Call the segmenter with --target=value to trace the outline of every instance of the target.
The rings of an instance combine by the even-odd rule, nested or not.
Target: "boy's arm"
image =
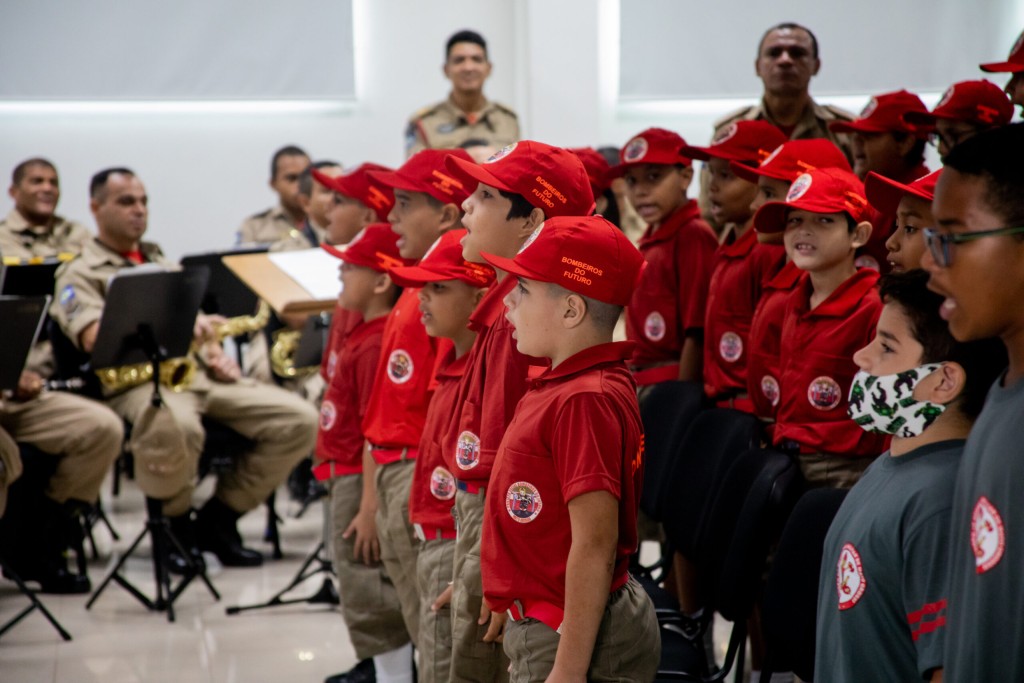
[[[369,443],[364,446],[363,456],[362,491],[359,510],[342,535],[347,539],[355,532],[354,552],[356,557],[368,565],[380,561],[380,547],[375,524],[375,518],[378,504],[375,479],[377,465],[371,454]]]
[[[702,382],[702,331],[697,330],[686,333],[680,357],[679,368],[679,381],[687,381]]]
[[[592,657],[597,635],[609,597],[618,539],[618,500],[608,491],[593,491],[574,498],[568,502],[572,539],[566,570],[565,612],[554,667],[547,681],[585,681]]]

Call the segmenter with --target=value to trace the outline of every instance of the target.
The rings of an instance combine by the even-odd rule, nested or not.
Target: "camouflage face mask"
[[[865,431],[908,438],[920,435],[945,409],[944,405],[918,400],[913,397],[913,392],[918,382],[939,368],[942,364],[929,364],[892,375],[874,376],[862,371],[858,372],[854,378],[849,398],[849,415]]]

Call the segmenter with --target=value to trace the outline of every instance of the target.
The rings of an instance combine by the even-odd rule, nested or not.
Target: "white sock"
[[[376,673],[376,679],[378,683],[412,683],[413,677],[413,662],[412,645],[410,643],[396,649],[373,657]]]

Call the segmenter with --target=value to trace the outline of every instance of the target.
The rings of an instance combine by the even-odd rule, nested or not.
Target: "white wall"
[[[621,145],[629,136],[652,124],[673,128],[698,145],[708,142],[711,121],[741,101],[618,103],[618,0],[440,0],[428,4],[417,0],[354,0],[357,102],[353,105],[308,110],[192,112],[155,111],[51,113],[0,107],[0,173],[6,175],[17,162],[35,154],[50,157],[58,166],[64,188],[60,213],[90,223],[86,187],[92,172],[110,165],[132,166],[145,182],[151,199],[150,239],[160,242],[171,256],[230,246],[241,218],[271,205],[275,199],[267,184],[271,152],[283,144],[296,143],[306,148],[314,158],[330,157],[352,165],[367,160],[396,165],[402,162],[404,121],[413,110],[444,97],[448,88],[441,72],[444,40],[454,31],[466,27],[480,30],[488,39],[494,71],[486,89],[489,96],[515,107],[521,116],[526,136],[568,146],[607,143]],[[1006,24],[1003,44],[978,46],[950,45],[971,62],[1004,57],[1024,19]],[[298,46],[309,53],[310,70],[330,60],[330,46]],[[828,99],[858,111],[868,93],[845,100]],[[706,49],[716,49],[717,36],[708,36]],[[4,198],[0,208],[5,213],[11,203]]]

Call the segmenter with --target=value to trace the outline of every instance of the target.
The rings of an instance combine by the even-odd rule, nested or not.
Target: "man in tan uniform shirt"
[[[262,563],[262,555],[243,546],[235,524],[241,515],[264,501],[297,462],[314,446],[318,415],[310,405],[287,391],[242,377],[237,366],[216,342],[205,342],[199,353],[206,371],[197,373],[191,385],[180,393],[162,390],[164,405],[158,409],[151,407],[152,386],[144,385],[105,395],[107,404],[133,425],[130,448],[136,459],[136,480],[146,495],[162,501],[174,531],[187,547],[214,552],[225,566],[254,566]],[[50,311],[68,337],[84,352],[93,352],[110,280],[118,271],[145,263],[165,263],[157,245],[141,242],[148,220],[147,198],[143,184],[128,168],[101,170],[90,183],[91,206],[100,234],[86,245],[81,256],[59,269],[56,288],[58,299]],[[189,513],[197,466],[205,435],[200,420],[205,414],[255,441],[254,448],[237,462],[233,471],[220,475],[214,495],[200,510],[194,528]],[[201,315],[196,324],[197,337],[208,337],[210,321]]]
[[[35,446],[40,452],[57,457],[56,469],[33,515],[19,521],[17,538],[5,537],[9,558],[19,576],[39,582],[44,592],[67,593],[89,592],[88,578],[69,572],[63,554],[69,540],[67,534],[73,513],[97,502],[102,481],[122,449],[123,421],[104,405],[75,394],[42,390],[53,366],[52,351],[48,342],[36,343],[13,395],[0,397],[0,427],[15,441]],[[15,168],[9,193],[16,205],[0,225],[0,254],[6,263],[75,256],[92,234],[84,227],[55,215],[60,193],[57,171],[51,162],[38,158],[26,160]]]
[[[300,174],[310,163],[309,156],[299,147],[291,145],[278,149],[272,157],[270,186],[278,195],[279,201],[278,205],[245,219],[237,231],[237,244],[272,244],[287,236],[291,230],[302,227],[306,217],[298,198],[298,183]]]
[[[488,101],[483,93],[483,86],[491,71],[491,64],[488,60],[486,42],[478,33],[471,31],[460,31],[449,38],[446,47],[446,59],[443,70],[453,87],[447,99],[419,111],[411,117],[406,130],[406,156],[410,157],[425,148],[444,149],[457,148],[469,140],[483,141],[498,149],[518,140],[520,136],[518,118],[514,111],[496,102]]]

